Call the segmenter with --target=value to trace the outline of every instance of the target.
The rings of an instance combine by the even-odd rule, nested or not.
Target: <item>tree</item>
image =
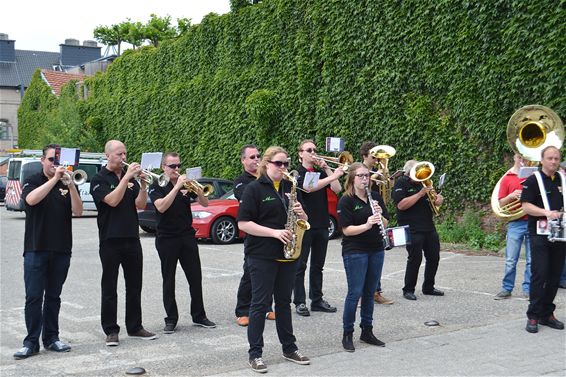
[[[103,26],[101,25],[96,27],[93,33],[95,39],[101,43],[108,46],[117,46],[117,52],[119,56],[121,53],[121,43],[127,40],[131,22],[127,21],[119,24],[115,24],[110,26]]]
[[[154,47],[158,47],[159,42],[164,40],[173,38],[177,36],[177,30],[171,26],[171,16],[159,17],[154,14],[149,15],[151,18],[145,26],[144,36]]]

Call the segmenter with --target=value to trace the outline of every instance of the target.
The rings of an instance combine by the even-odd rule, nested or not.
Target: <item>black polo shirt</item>
[[[99,235],[100,241],[115,238],[139,238],[138,217],[135,202],[140,190],[140,186],[135,179],[131,179],[122,199],[116,207],[111,207],[102,200],[117,187],[120,181],[115,173],[103,166],[98,173],[91,178],[90,187],[90,191],[98,211],[97,221],[99,230]]]
[[[396,206],[397,221],[400,226],[409,225],[411,232],[426,232],[435,231],[435,226],[433,220],[433,214],[429,204],[428,197],[427,195],[421,198],[412,206],[406,210],[399,210],[397,206],[404,198],[409,197],[417,193],[424,188],[422,182],[413,182],[409,177],[404,175],[396,180],[392,194],[392,198]]]
[[[25,181],[22,190],[22,199],[24,200],[26,217],[25,222],[24,249],[24,254],[28,251],[51,251],[61,253],[71,253],[72,245],[72,222],[71,195],[68,188],[59,180],[42,201],[32,206],[28,204],[25,200],[29,193],[47,182],[48,178],[41,172],[28,177]]]
[[[256,176],[253,175],[246,171],[245,170],[242,174],[235,178],[233,191],[235,196],[238,201],[241,201],[245,189],[248,184],[256,180]]]
[[[305,211],[308,216],[311,229],[323,229],[328,228],[329,222],[327,190],[330,185],[326,185],[323,189],[309,193],[303,192],[302,197],[305,204]],[[305,177],[308,170],[303,166],[301,165],[297,170],[300,175],[298,179],[298,186],[302,188]],[[316,170],[314,171],[320,174],[319,181],[327,177],[326,173],[324,171]]]
[[[192,225],[191,198],[196,199],[197,195],[186,190],[180,190],[177,193],[170,207],[163,213],[156,210],[157,226],[157,237],[174,237],[188,235],[194,236],[196,232]],[[166,187],[160,187],[156,181],[149,187],[149,196],[154,205],[156,200],[161,199],[170,193],[174,186],[170,181]]]
[[[341,197],[338,205],[339,221],[341,227],[361,225],[366,223],[368,218],[373,214],[370,204],[362,200],[356,195],[351,196],[346,194]],[[353,236],[348,236],[344,235],[342,239],[342,255],[365,252],[372,252],[383,251],[384,247],[379,225],[375,224],[372,228],[360,234]],[[383,200],[378,192],[371,191],[371,197],[378,202],[383,211],[382,216],[388,219],[390,218]]]
[[[563,211],[563,200],[561,179],[558,173],[556,173],[551,177],[548,176],[539,168],[547,194],[550,210]],[[536,176],[533,174],[524,181],[520,201],[530,203],[540,208],[544,208],[541,194]],[[546,219],[546,216],[539,217],[528,215],[528,230],[530,235],[536,235],[536,222],[541,219]]]
[[[267,177],[262,175],[256,180],[248,184],[245,190],[239,206],[237,221],[252,221],[260,225],[275,229],[284,229],[287,219],[288,198],[285,194],[290,192],[292,184],[286,180],[281,180],[279,188],[279,192],[276,192],[272,181]],[[283,249],[283,243],[277,239],[270,237],[261,237],[248,234],[246,238],[245,250],[245,254],[264,259],[284,259]],[[301,199],[301,192],[297,189],[297,195],[299,202]]]

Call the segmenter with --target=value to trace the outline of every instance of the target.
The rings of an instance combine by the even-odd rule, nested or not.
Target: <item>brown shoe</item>
[[[134,333],[129,333],[128,336],[141,339],[144,340],[153,340],[157,338],[156,334],[149,332],[143,328]]]
[[[107,335],[106,340],[106,346],[118,346],[119,344],[119,338],[118,333],[115,333]]]
[[[273,311],[271,311],[266,314],[266,319],[271,320],[275,320],[276,318],[275,312]]]
[[[385,297],[379,292],[375,292],[374,295],[374,300],[377,304],[390,305],[394,303],[394,301],[390,299]]]
[[[237,319],[236,321],[238,325],[243,327],[248,326],[249,322],[249,317],[247,316],[243,316],[241,317],[237,317]]]

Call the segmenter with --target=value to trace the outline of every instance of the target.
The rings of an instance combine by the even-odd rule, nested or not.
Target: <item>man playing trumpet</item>
[[[207,319],[203,303],[201,266],[198,247],[195,235],[196,231],[192,226],[191,198],[197,199],[198,203],[205,207],[208,206],[208,199],[199,185],[192,185],[191,193],[187,188],[188,181],[185,175],[181,175],[179,171],[181,164],[179,154],[172,152],[167,152],[162,159],[162,168],[165,174],[169,179],[167,185],[163,186],[154,181],[149,190],[149,195],[156,209],[157,219],[157,233],[155,242],[161,263],[161,268],[163,280],[163,304],[166,312],[164,334],[170,334],[174,332],[177,324],[179,315],[175,297],[175,278],[178,261],[179,262],[188,281],[191,298],[191,306],[190,311],[194,325],[210,328],[216,327],[215,323]]]

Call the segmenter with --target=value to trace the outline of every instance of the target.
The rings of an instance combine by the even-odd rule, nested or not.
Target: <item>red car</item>
[[[208,207],[204,207],[196,203],[191,204],[193,219],[193,226],[196,231],[196,237],[200,239],[211,239],[214,243],[221,244],[228,244],[234,242],[236,238],[243,238],[244,233],[238,229],[236,221],[239,203],[235,198],[231,190],[218,199],[210,200]],[[328,208],[330,216],[329,221],[329,234],[330,238],[334,238],[338,234],[337,221],[337,197],[335,193],[327,189],[328,201]]]

